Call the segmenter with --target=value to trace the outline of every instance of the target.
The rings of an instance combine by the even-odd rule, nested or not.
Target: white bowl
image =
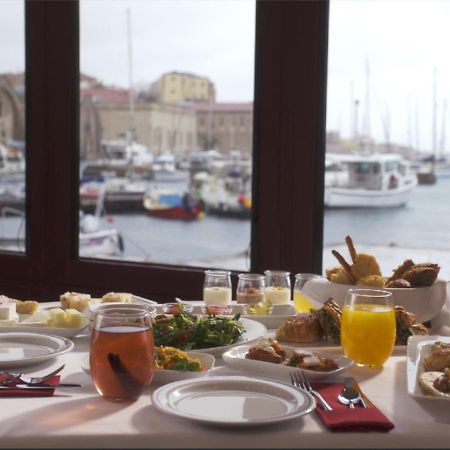
[[[200,363],[204,370],[200,372],[196,372],[175,370],[169,370],[155,369],[154,373],[154,377],[152,382],[156,384],[164,384],[185,379],[192,378],[197,378],[205,376],[209,373],[214,366],[215,362],[215,357],[207,353],[200,353],[193,351],[188,351],[187,354],[192,358],[198,359]]]
[[[415,314],[418,321],[422,323],[430,320],[437,316],[440,312],[445,303],[446,297],[446,289],[447,281],[439,279],[430,287],[410,288],[380,288],[365,286],[346,285],[331,282],[326,279],[311,279],[304,288],[304,292],[316,303],[318,307],[332,297],[341,308],[344,306],[347,291],[352,288],[381,289],[392,292],[394,304],[396,305],[403,306],[406,310]]]

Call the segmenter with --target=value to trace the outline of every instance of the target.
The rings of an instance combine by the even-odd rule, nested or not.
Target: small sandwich
[[[435,396],[439,397],[450,398],[450,368],[445,368],[444,372],[434,371],[423,372],[418,379],[419,384],[424,394],[429,395]]]
[[[109,292],[102,297],[102,303],[109,302],[127,303],[131,303],[132,301],[132,297],[133,297],[131,293],[123,293]]]

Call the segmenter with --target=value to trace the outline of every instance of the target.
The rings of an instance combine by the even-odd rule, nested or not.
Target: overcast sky
[[[364,119],[367,114],[367,80],[369,88],[370,133],[378,140],[409,144],[426,150],[432,147],[432,115],[433,67],[437,75],[437,142],[439,147],[442,137],[445,99],[450,103],[450,61],[448,47],[450,40],[450,0],[331,0],[328,87],[328,129],[339,130],[344,137],[353,136],[355,114],[358,119],[357,131],[361,133],[365,128]],[[253,101],[255,8],[254,0],[83,0],[81,4],[81,70],[108,84],[128,87],[128,74],[126,10],[131,9],[133,77],[135,84],[149,83],[168,70],[185,71],[207,76],[215,83],[218,101]],[[21,0],[0,0],[0,72],[24,70],[23,41],[23,6]],[[360,101],[356,114],[354,106],[356,98]],[[448,113],[445,118],[448,124],[450,117]]]

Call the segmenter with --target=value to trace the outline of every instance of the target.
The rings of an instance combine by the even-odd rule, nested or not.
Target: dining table
[[[89,356],[90,335],[87,328],[84,333],[73,338],[74,347],[71,351],[31,366],[20,368],[25,374],[43,374],[65,363],[64,369],[60,374],[62,383],[80,383],[82,387],[57,388],[53,396],[41,397],[2,397],[0,412],[0,448],[226,448],[449,448],[450,402],[430,399],[420,399],[409,395],[407,387],[407,358],[405,348],[396,348],[381,370],[354,366],[334,379],[325,381],[339,382],[348,376],[354,377],[365,395],[395,425],[391,430],[383,432],[332,431],[323,424],[316,410],[305,415],[282,422],[257,426],[221,426],[201,423],[161,412],[152,403],[152,393],[160,386],[152,382],[135,402],[116,402],[105,399],[98,394],[88,373],[84,367]],[[251,377],[258,377],[226,365],[220,357],[216,357],[216,364],[207,377],[236,375]],[[448,298],[445,306],[434,322],[438,333],[450,335],[450,302]],[[270,336],[274,330],[268,330]]]

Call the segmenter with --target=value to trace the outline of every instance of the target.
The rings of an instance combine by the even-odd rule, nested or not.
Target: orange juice
[[[298,313],[299,312],[310,312],[310,308],[314,308],[314,306],[310,300],[300,291],[295,291],[294,289],[294,305]]]
[[[394,309],[388,306],[371,304],[357,304],[350,307],[346,305],[343,310],[341,328],[341,342],[346,356],[354,360],[357,364],[374,367],[382,366],[391,354],[394,346],[396,334],[396,325]]]

